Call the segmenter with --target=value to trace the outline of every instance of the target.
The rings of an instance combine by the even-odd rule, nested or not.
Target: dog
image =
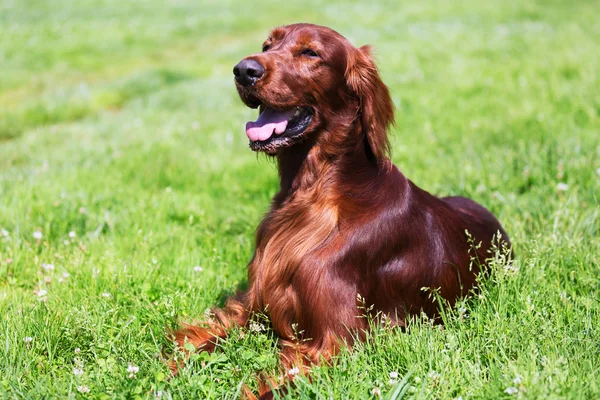
[[[246,57],[233,68],[238,95],[246,106],[260,110],[257,120],[245,124],[251,150],[274,156],[278,165],[280,187],[268,212],[257,229],[254,255],[248,266],[248,290],[227,303],[225,309],[215,309],[211,320],[202,325],[186,325],[174,334],[179,347],[189,342],[198,350],[212,351],[232,326],[247,327],[255,314],[267,314],[272,329],[280,339],[282,367],[290,379],[298,372],[303,373],[313,364],[330,359],[340,347],[361,339],[369,327],[361,304],[401,328],[409,316],[422,314],[439,321],[439,303],[431,299],[430,291],[436,291],[450,306],[474,288],[478,274],[484,269],[494,237],[503,240],[503,246],[510,248],[508,236],[496,218],[486,209],[472,200],[461,197],[436,197],[414,185],[390,162],[388,129],[394,122],[394,107],[388,89],[381,79],[368,46],[356,48],[340,34],[326,27],[302,23],[275,28],[263,45],[262,52]],[[265,389],[263,399],[273,395]]]

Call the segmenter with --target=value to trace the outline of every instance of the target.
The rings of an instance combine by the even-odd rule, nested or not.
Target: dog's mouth
[[[303,134],[310,125],[313,118],[314,112],[311,107],[298,107],[284,110],[272,108],[267,106],[262,106],[260,115],[256,121],[249,121],[246,125],[246,133],[250,141],[250,148],[255,151],[263,151],[269,153],[274,153],[278,148],[290,146],[302,140]]]

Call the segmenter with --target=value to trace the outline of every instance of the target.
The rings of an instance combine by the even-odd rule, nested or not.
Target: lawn
[[[304,2],[208,0],[143,1],[85,0],[77,2],[37,0],[0,0],[0,398],[88,398],[237,399],[242,383],[256,389],[258,373],[277,370],[277,339],[269,332],[234,332],[214,355],[196,355],[178,377],[170,379],[161,353],[173,350],[166,331],[202,315],[246,283],[246,265],[252,255],[254,230],[279,186],[274,162],[250,152],[243,127],[255,115],[237,99],[231,69],[243,56],[259,50],[271,27],[302,20],[331,26],[357,45],[373,44],[384,81],[389,85],[398,111],[392,141],[393,161],[418,185],[435,194],[470,196],[494,211],[514,242],[517,257],[512,270],[498,264],[479,295],[448,311],[444,328],[416,318],[405,333],[374,325],[369,341],[339,355],[331,365],[314,368],[311,380],[300,378],[288,398],[388,398],[468,399],[508,398],[575,399],[600,398],[600,9],[596,1],[460,1]]]

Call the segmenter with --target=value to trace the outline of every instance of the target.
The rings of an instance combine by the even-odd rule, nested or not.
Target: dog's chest
[[[254,278],[251,283],[251,290],[255,299],[254,303],[259,312],[267,312],[273,322],[278,321],[291,326],[298,313],[301,302],[299,288],[294,282],[305,281],[306,274],[313,273],[317,265],[311,265],[315,253],[330,236],[337,226],[337,209],[313,203],[306,206],[288,210],[284,213],[277,213],[270,216],[271,220],[266,221],[264,236],[257,247],[255,257],[251,266]]]

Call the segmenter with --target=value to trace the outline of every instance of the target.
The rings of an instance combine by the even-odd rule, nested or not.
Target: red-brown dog
[[[178,343],[190,342],[200,350],[214,350],[216,338],[224,338],[230,325],[247,326],[254,313],[268,314],[272,328],[281,339],[283,366],[287,369],[305,366],[330,357],[342,343],[350,344],[368,328],[356,298],[401,326],[408,315],[423,312],[435,319],[439,308],[423,288],[434,289],[451,304],[474,287],[479,268],[470,262],[475,257],[485,263],[493,236],[500,231],[504,241],[509,240],[497,219],[483,207],[471,200],[460,197],[438,198],[417,187],[390,162],[387,129],[394,120],[394,108],[387,88],[381,80],[367,47],[356,48],[338,33],[328,28],[309,24],[295,24],[274,29],[264,43],[262,52],[245,58],[234,69],[236,87],[242,100],[247,106],[261,109],[258,119],[245,125],[251,149],[277,157],[281,188],[257,231],[255,253],[248,267],[248,290],[221,310],[214,310],[215,318],[203,327],[189,325],[175,334]],[[469,244],[466,231],[481,245],[478,249]]]

